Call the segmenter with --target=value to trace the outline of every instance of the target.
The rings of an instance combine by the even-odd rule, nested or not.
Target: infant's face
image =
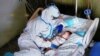
[[[68,39],[70,35],[69,32],[65,32],[62,36],[63,37],[66,39]]]

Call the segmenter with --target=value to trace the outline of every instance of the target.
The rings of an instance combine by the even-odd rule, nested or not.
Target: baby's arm
[[[57,48],[58,47],[62,44],[69,38],[72,33],[69,31],[65,31],[67,32],[63,32],[57,36],[52,40],[51,41],[52,45],[53,43],[52,47]]]
[[[51,42],[52,42],[52,48],[45,48],[44,51],[46,52],[52,49],[56,49],[65,42],[65,39],[60,36],[56,36]]]
[[[58,46],[62,44],[67,40],[65,39],[61,36],[56,36],[52,41],[52,43]]]
[[[68,31],[64,32],[55,37],[52,41],[52,42],[56,48],[45,48],[44,51],[46,52],[52,49],[56,49],[57,48],[65,42],[69,37],[72,33]]]

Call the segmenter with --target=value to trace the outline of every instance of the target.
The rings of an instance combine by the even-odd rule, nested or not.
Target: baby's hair
[[[69,33],[70,36],[72,33],[71,31],[65,31]]]

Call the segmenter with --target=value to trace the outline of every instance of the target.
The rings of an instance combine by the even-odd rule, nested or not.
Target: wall
[[[25,6],[23,2],[26,0],[20,1],[22,0],[0,0],[0,47],[7,43],[9,41],[21,32],[25,25],[27,20],[25,14],[26,16],[25,7]]]
[[[93,15],[94,13],[95,17],[100,17],[100,5],[99,7],[100,3],[100,0],[90,0],[92,5],[92,10],[94,11]],[[53,0],[56,1],[58,3],[64,4],[75,5],[75,0]],[[87,1],[88,0],[78,0],[78,7],[81,8],[87,7],[87,3],[86,5]]]

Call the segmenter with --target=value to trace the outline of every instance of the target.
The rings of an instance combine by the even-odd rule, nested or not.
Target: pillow
[[[72,32],[73,32],[82,37],[84,37],[84,36],[86,32],[85,26],[86,24],[85,25],[86,21],[86,20],[76,17],[67,17],[69,18],[65,18],[63,22],[63,24],[66,28],[66,29],[71,31]]]

